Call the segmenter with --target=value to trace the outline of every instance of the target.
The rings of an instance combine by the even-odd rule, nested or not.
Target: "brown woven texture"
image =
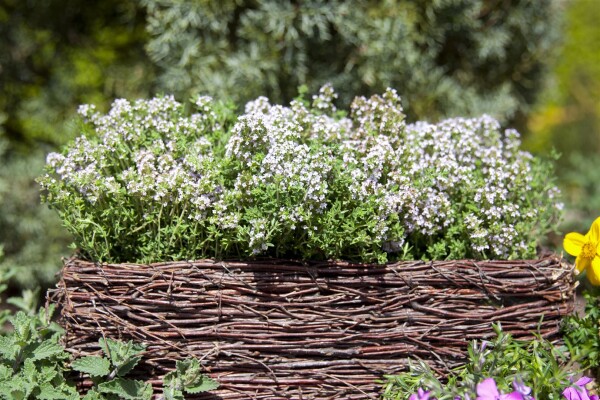
[[[494,337],[492,323],[501,323],[503,330],[518,338],[531,337],[532,331],[557,341],[561,318],[574,309],[574,284],[572,267],[554,255],[537,260],[495,261],[398,262],[386,265],[361,265],[338,262],[311,263],[279,260],[244,262],[217,262],[209,260],[151,264],[99,264],[73,259],[66,260],[59,285],[48,297],[62,306],[61,322],[66,330],[65,345],[75,356],[98,354],[98,339],[103,336],[146,343],[148,348],[137,371],[156,385],[163,374],[174,368],[174,360],[192,356],[199,358],[210,376],[218,380],[221,386],[213,393],[200,398],[229,399],[378,399],[381,385],[376,380],[406,369],[409,358],[424,359],[442,375],[465,358],[469,340]]]

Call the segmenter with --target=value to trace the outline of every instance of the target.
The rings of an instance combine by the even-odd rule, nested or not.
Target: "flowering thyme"
[[[560,213],[548,165],[519,150],[518,132],[512,130],[502,131],[497,121],[487,116],[472,119],[454,118],[435,124],[420,122],[406,125],[398,94],[389,88],[382,96],[356,97],[347,116],[335,108],[336,93],[326,84],[310,102],[295,99],[288,107],[273,105],[263,96],[247,104],[243,114],[234,119],[209,97],[201,96],[195,100],[196,113],[187,116],[182,105],[169,96],[137,101],[116,100],[107,115],[99,114],[93,106],[80,106],[84,133],[61,154],[49,154],[46,173],[40,180],[46,202],[58,210],[82,251],[89,257],[109,261],[149,261],[211,257],[244,257],[260,255],[311,258],[334,258],[383,262],[389,259],[429,258],[517,258],[534,256],[537,237],[547,231]]]

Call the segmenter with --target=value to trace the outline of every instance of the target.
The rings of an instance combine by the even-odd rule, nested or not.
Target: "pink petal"
[[[500,395],[500,400],[524,400],[524,399],[521,393],[515,391],[508,394],[506,394]]]
[[[497,386],[493,378],[486,378],[476,386],[477,396],[478,394],[477,400],[498,399],[499,395],[500,395],[498,391]]]
[[[582,387],[583,387],[594,380],[593,379],[589,377],[583,376],[580,379],[575,382],[576,385]]]
[[[567,387],[562,393],[566,400],[581,400],[581,398],[578,392],[572,387]]]

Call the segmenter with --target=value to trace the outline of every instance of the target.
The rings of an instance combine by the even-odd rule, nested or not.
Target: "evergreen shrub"
[[[340,90],[340,102],[347,108],[356,94],[369,95],[383,92],[386,87],[393,87],[404,94],[406,113],[411,119],[439,119],[456,116],[476,116],[486,112],[503,121],[517,121],[526,114],[541,85],[548,62],[554,54],[560,34],[560,18],[563,13],[557,0],[492,2],[485,0],[408,0],[398,1],[346,0],[324,1],[263,0],[259,1],[223,0],[218,2],[186,0],[177,1],[139,0],[146,12],[146,26],[149,37],[146,43],[147,54],[158,67],[158,82],[164,91],[182,96],[197,93],[206,93],[218,99],[233,99],[238,105],[265,94],[275,103],[286,104],[297,95],[296,88],[305,83],[313,92],[328,81]]]

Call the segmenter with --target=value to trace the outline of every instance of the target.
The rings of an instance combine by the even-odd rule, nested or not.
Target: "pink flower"
[[[426,391],[426,392],[421,388],[419,388],[417,393],[410,396],[409,400],[429,400],[430,392],[431,391]]]
[[[476,392],[477,390],[477,396],[476,400],[524,400],[523,395],[516,391],[512,392],[508,394],[501,394],[498,390],[497,386],[493,378],[487,378],[477,385]]]
[[[566,400],[597,400],[599,399],[597,395],[590,396],[585,386],[592,381],[592,379],[583,375],[580,379],[575,382],[576,387],[572,386],[567,387],[562,393]]]

